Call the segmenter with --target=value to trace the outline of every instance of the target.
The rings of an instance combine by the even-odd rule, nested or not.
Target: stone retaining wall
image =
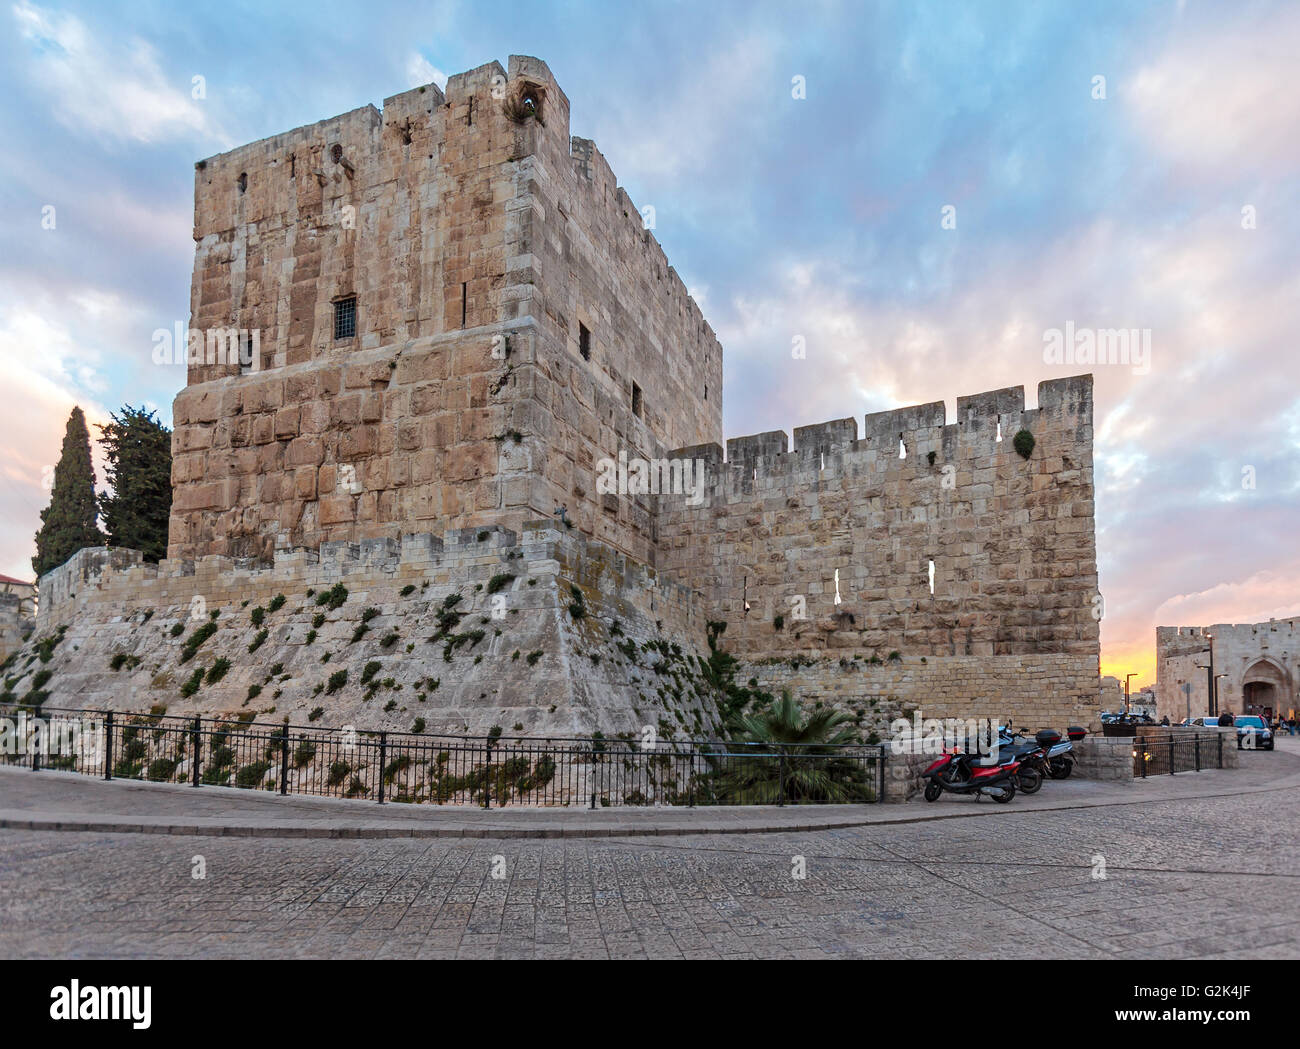
[[[485,734],[495,725],[515,735],[643,734],[650,727],[662,738],[719,736],[713,692],[701,675],[707,652],[704,622],[688,589],[660,579],[652,569],[549,523],[535,523],[518,535],[501,527],[326,545],[319,551],[282,551],[268,568],[218,557],[144,565],[135,551],[86,550],[42,579],[39,630],[6,670],[4,699],[64,707],[146,711],[157,705],[175,713],[290,717],[293,722],[409,731],[418,717],[430,732]],[[336,584],[347,591],[338,608],[317,603]],[[216,629],[184,660],[184,646],[211,623]],[[197,669],[211,673],[187,696],[181,692]]]

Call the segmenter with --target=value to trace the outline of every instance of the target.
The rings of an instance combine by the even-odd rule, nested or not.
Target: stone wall
[[[542,522],[515,534],[499,527],[326,545],[319,551],[279,551],[271,567],[214,556],[191,562],[140,563],[134,552],[84,550],[42,581],[43,598],[37,632],[6,671],[4,701],[41,702],[44,706],[208,714],[288,717],[295,723],[407,730],[421,717],[428,732],[484,735],[496,724],[508,735],[642,734],[649,725],[662,738],[717,737],[715,697],[701,677],[705,627],[689,592],[600,544]],[[216,627],[189,660],[182,658],[186,643],[210,623]],[[318,603],[335,584],[347,591],[338,607]],[[198,669],[206,672],[196,692],[187,697],[181,690]],[[346,682],[328,691],[331,676],[346,670]],[[229,666],[213,681],[206,676],[223,659]],[[43,641],[53,658],[38,659]]]
[[[1060,720],[1096,727],[1098,690],[1098,596],[1093,513],[1091,376],[1040,383],[1038,409],[1025,411],[1021,387],[958,399],[957,422],[946,425],[943,402],[868,415],[862,440],[852,418],[796,429],[792,452],[782,431],[729,440],[725,462],[717,445],[680,450],[673,455],[701,456],[709,462],[710,484],[702,506],[661,498],[660,566],[666,573],[699,586],[710,618],[726,622],[725,644],[762,683],[836,692],[844,702],[870,702],[890,693],[907,702],[963,714],[982,711],[1039,723]],[[845,678],[783,680],[780,662],[809,657],[869,664]],[[1011,446],[1021,427],[1033,433],[1036,445],[1026,461]],[[893,661],[898,670],[870,670]]]
[[[30,613],[30,599],[20,594],[0,593],[0,659],[4,659],[19,648],[35,626],[35,619]]]
[[[752,680],[774,695],[787,688],[807,706],[822,704],[850,713],[867,740],[889,739],[889,723],[900,717],[910,719],[915,711],[923,718],[990,718],[1031,731],[1051,727],[1063,732],[1068,725],[1078,724],[1096,731],[1100,724],[1095,703],[1074,693],[1081,672],[1077,658],[1071,655],[1013,655],[973,659],[963,656],[901,656],[875,664],[857,654],[794,657],[789,660],[741,661],[735,677],[742,683]]]
[[[1111,738],[1091,735],[1083,740],[1075,742],[1073,750],[1077,762],[1071,775],[1084,779],[1113,782],[1132,783],[1134,778],[1133,738]]]

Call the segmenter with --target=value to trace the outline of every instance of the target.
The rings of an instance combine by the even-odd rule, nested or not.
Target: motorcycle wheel
[[[1014,780],[1008,779],[1002,785],[1004,789],[1003,793],[999,795],[994,795],[994,800],[999,803],[1005,804],[1010,802],[1014,798],[1016,791]]]
[[[1030,767],[1020,769],[1017,778],[1020,791],[1025,794],[1032,794],[1039,790],[1044,779],[1037,769]]]
[[[941,778],[947,783],[953,785],[960,785],[966,783],[970,777],[969,769],[963,764],[955,762],[951,764],[940,773]]]
[[[1050,760],[1047,768],[1048,774],[1052,779],[1063,779],[1068,778],[1073,766],[1073,761],[1068,758],[1054,758]]]
[[[934,802],[942,795],[942,789],[940,785],[933,781],[928,781],[924,791],[924,797],[927,802]]]

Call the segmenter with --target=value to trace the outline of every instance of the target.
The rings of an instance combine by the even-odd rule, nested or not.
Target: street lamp
[[[1204,637],[1210,642],[1209,647],[1201,652],[1209,655],[1209,664],[1196,664],[1196,669],[1207,669],[1207,684],[1209,709],[1208,713],[1213,716],[1217,716],[1218,712],[1217,691],[1217,681],[1214,670],[1213,642],[1214,638],[1212,634],[1205,634]],[[1220,674],[1216,677],[1227,676],[1226,674]]]
[[[1210,710],[1210,715],[1218,715],[1217,681],[1214,675],[1214,658],[1213,645],[1214,635],[1206,632],[1205,636],[1209,643],[1209,662]]]
[[[1130,679],[1134,676],[1136,676],[1136,672],[1126,674],[1125,681],[1125,709],[1128,713],[1130,709]]]

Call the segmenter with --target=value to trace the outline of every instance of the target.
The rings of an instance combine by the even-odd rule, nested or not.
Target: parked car
[[[1181,724],[1188,726],[1214,728],[1218,728],[1218,720],[1217,716],[1204,715],[1184,720]]]
[[[1102,712],[1100,721],[1104,724],[1149,725],[1157,724],[1155,719],[1148,714],[1137,712]]]
[[[1266,722],[1261,716],[1243,715],[1235,717],[1235,724],[1237,731],[1239,749],[1243,749],[1245,739],[1253,736],[1253,740],[1249,749],[1274,749],[1274,742],[1273,735]]]

